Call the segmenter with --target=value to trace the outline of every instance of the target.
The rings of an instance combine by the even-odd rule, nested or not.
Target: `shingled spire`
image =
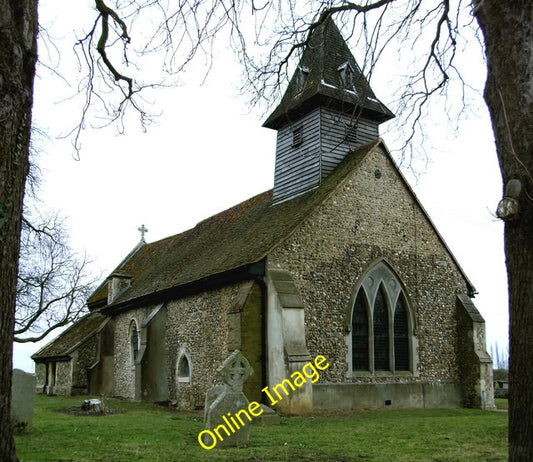
[[[332,18],[329,17],[311,32],[310,38],[297,68],[279,105],[265,122],[264,126],[278,131],[273,203],[280,203],[316,187],[340,162],[352,148],[373,140],[379,136],[378,125],[394,117],[393,113],[377,99]]]

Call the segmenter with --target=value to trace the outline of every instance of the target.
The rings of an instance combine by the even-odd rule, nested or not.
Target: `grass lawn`
[[[17,454],[21,461],[192,461],[309,461],[502,461],[507,459],[507,413],[464,409],[442,410],[392,410],[325,417],[285,418],[276,426],[252,425],[249,447],[205,450],[197,442],[197,435],[203,428],[202,415],[180,414],[173,410],[146,403],[132,403],[108,399],[105,404],[117,413],[96,417],[70,415],[61,411],[80,404],[84,397],[66,398],[37,395],[33,426],[30,432],[16,436]]]
[[[497,398],[495,399],[495,403],[498,409],[508,409],[508,401],[507,399]]]

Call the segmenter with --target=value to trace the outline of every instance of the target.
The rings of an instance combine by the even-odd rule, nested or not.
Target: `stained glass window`
[[[351,330],[349,341],[351,357],[351,362],[349,370],[355,373],[359,371],[378,372],[413,371],[414,353],[411,345],[413,330],[408,301],[406,294],[399,279],[389,266],[384,263],[379,263],[370,270],[359,286],[352,309]]]
[[[395,370],[403,371],[410,370],[409,352],[408,329],[408,324],[407,311],[401,294],[396,304],[394,319],[394,344],[395,366]]]
[[[364,298],[363,291],[359,290],[354,306],[352,318],[352,370],[369,370],[369,346],[368,317],[366,304]]]
[[[376,371],[390,370],[389,351],[389,318],[387,306],[382,287],[377,293],[374,304],[373,317],[374,341],[374,367]]]

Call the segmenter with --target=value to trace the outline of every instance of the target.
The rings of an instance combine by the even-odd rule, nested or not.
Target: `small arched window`
[[[177,382],[190,382],[191,374],[191,368],[189,359],[187,354],[183,352],[179,357],[177,364]]]
[[[140,342],[139,335],[136,322],[134,320],[131,322],[130,329],[131,354],[132,359],[134,363],[136,362],[139,355],[139,346]]]

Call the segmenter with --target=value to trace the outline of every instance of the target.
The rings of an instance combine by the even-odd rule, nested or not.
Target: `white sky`
[[[182,86],[161,91],[155,105],[163,111],[156,125],[143,134],[134,123],[129,125],[125,135],[117,135],[114,129],[89,130],[84,134],[81,161],[74,161],[69,141],[54,138],[65,130],[76,116],[67,104],[57,104],[65,94],[60,81],[51,82],[48,74],[36,81],[34,115],[35,124],[49,133],[50,139],[39,146],[44,152],[39,160],[44,179],[41,197],[46,205],[67,217],[73,246],[81,251],[85,250],[94,261],[95,272],[107,275],[139,241],[138,227],[144,223],[149,230],[146,239],[150,242],[190,229],[199,221],[272,187],[275,155],[275,131],[261,128],[264,113],[249,111],[245,98],[238,96],[240,70],[228,52],[216,55],[215,65],[205,85],[199,85],[202,71],[201,65],[186,75]],[[473,301],[486,320],[488,346],[497,343],[506,347],[508,327],[506,278],[503,249],[503,224],[494,218],[493,213],[501,196],[501,182],[491,127],[486,109],[481,103],[453,134],[443,114],[437,114],[425,123],[430,142],[426,151],[431,160],[417,180],[405,172],[421,202],[479,293]],[[14,366],[32,372],[33,364],[29,356],[49,341],[51,337],[38,344],[15,345]],[[377,97],[390,106],[394,74],[388,69],[388,75],[371,83]],[[465,58],[479,82],[483,81],[483,66],[475,56]],[[389,148],[393,150],[397,134],[388,132],[385,123],[380,130]],[[41,17],[55,19],[44,0],[41,4]],[[61,8],[62,19],[69,13]]]

